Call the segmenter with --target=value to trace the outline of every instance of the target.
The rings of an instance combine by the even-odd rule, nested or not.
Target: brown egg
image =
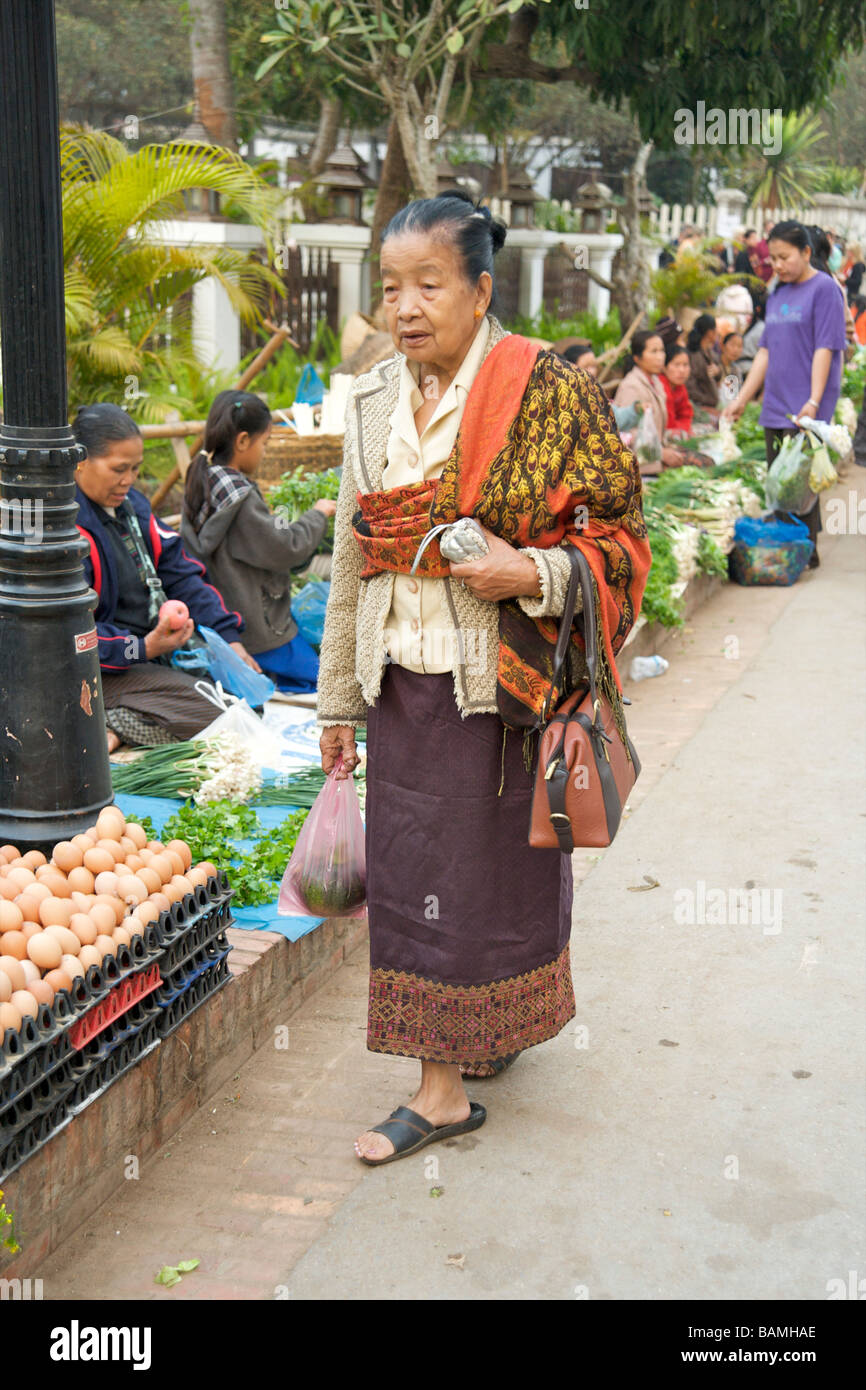
[[[162,890],[151,894],[148,900],[151,904],[157,908],[160,913],[169,909],[172,904]]]
[[[20,990],[13,992],[10,1003],[18,1009],[22,1015],[30,1016],[35,1019],[38,1015],[38,1003],[29,990]]]
[[[118,925],[118,921],[114,906],[107,903],[96,901],[89,910],[88,915],[96,926],[98,933],[109,933]]]
[[[97,925],[89,914],[75,913],[71,919],[70,924],[70,929],[78,938],[82,945],[93,945],[99,932]]]
[[[9,1002],[0,1004],[0,1042],[2,1042],[6,1032],[16,1032],[20,1030],[23,1020],[20,1010],[13,1003]]]
[[[150,865],[155,857],[154,852],[145,847],[138,850],[138,856],[145,865]],[[2,868],[0,868],[0,872],[2,872]]]
[[[37,915],[33,916],[25,911],[24,915],[31,920],[38,920],[38,906],[44,901],[53,897],[50,888],[44,884],[32,884],[16,900],[20,906],[23,900],[36,905]],[[66,901],[61,898],[56,901]]]
[[[55,993],[54,989],[49,985],[46,979],[41,978],[29,984],[29,991],[37,1001],[37,1003],[42,1004],[52,1005],[54,1001]]]
[[[126,827],[125,834],[128,839],[132,840],[137,850],[145,849],[147,843],[147,838],[146,833],[141,825],[135,822],[127,822]]]
[[[200,865],[187,870],[186,878],[194,888],[198,886],[205,886],[208,877]]]
[[[102,956],[115,954],[116,946],[112,936],[107,934],[99,934],[94,944],[95,948],[102,953]]]
[[[0,879],[0,899],[10,901],[16,897],[21,891],[20,885],[3,875]]]
[[[172,878],[171,883],[178,891],[181,898],[194,891],[194,887],[184,875],[176,875]]]
[[[24,919],[20,906],[3,898],[0,902],[0,934],[12,930],[19,930]]]
[[[166,848],[167,851],[172,851],[180,856],[183,864],[183,873],[192,865],[192,855],[188,844],[182,840],[176,839],[167,843]]]
[[[24,972],[26,982],[25,987],[29,989],[34,981],[41,979],[41,972],[38,966],[30,959],[26,957],[21,962],[21,967]]]
[[[13,990],[24,988],[26,980],[20,961],[16,956],[0,954],[0,968],[10,979]]]
[[[149,894],[157,892],[161,890],[162,881],[157,872],[148,866],[143,866],[137,871],[136,876],[147,888]]]
[[[63,950],[60,941],[54,933],[43,931],[32,936],[27,943],[27,951],[29,959],[39,968],[45,971],[55,969],[60,966]]]
[[[0,854],[7,863],[20,857],[20,851],[14,845],[6,844],[0,848]]]
[[[160,915],[160,910],[150,902],[145,902],[136,907],[132,915],[138,922],[142,926],[157,921]],[[132,919],[124,919],[128,921]]]
[[[12,983],[9,976],[4,971],[0,970],[0,1003],[8,1002],[11,998],[12,991]]]
[[[112,856],[115,864],[121,862],[125,857],[118,840],[107,837],[102,837],[97,844],[97,848],[104,850]]]
[[[72,890],[65,875],[55,869],[48,869],[39,882],[49,889],[50,893],[55,897],[69,899]]]
[[[110,906],[115,915],[115,920],[114,925],[118,924],[126,914],[127,910],[126,905],[118,895],[99,895],[97,901],[98,901]]]
[[[147,842],[147,848],[154,853],[161,853],[164,849],[163,843],[157,840]]]
[[[148,898],[150,890],[143,882],[133,875],[120,879],[119,893],[128,906],[137,905],[143,902]]]
[[[130,853],[124,862],[127,868],[134,873],[138,873],[141,868],[145,867],[145,862],[137,852]]]
[[[113,855],[104,848],[94,846],[86,851],[84,855],[84,866],[90,870],[94,875],[114,870],[116,861]]]
[[[123,923],[120,926],[116,927],[112,935],[114,942],[119,945],[120,944],[130,945],[132,933]],[[125,923],[128,919],[124,919]]]
[[[125,833],[121,837],[119,842],[124,854],[124,858],[128,858],[129,854],[135,854],[138,848],[137,843]]]
[[[81,942],[75,933],[69,927],[60,925],[53,925],[46,928],[47,932],[56,936],[61,945],[63,954],[77,956],[81,948]]]
[[[125,819],[121,811],[115,806],[104,808],[97,819],[96,828],[98,837],[109,839],[119,842],[125,831]]]
[[[170,904],[176,903],[181,895],[173,883],[170,881],[163,885],[163,893],[169,900]]]
[[[46,856],[41,852],[35,849],[26,853],[22,858],[23,864],[34,871],[41,866],[45,866],[48,862]]]
[[[170,855],[163,853],[154,853],[154,857],[150,862],[149,867],[159,874],[163,884],[167,883],[174,874],[174,869]]]
[[[75,910],[71,898],[63,898],[49,897],[39,903],[39,919],[45,927],[59,926],[68,927]]]
[[[183,875],[185,866],[182,857],[176,851],[166,848],[164,853],[170,860],[174,874],[179,875]]]
[[[217,868],[209,861],[202,861],[199,866],[205,873],[208,879],[217,875]]]
[[[21,930],[28,941],[32,935],[37,934],[43,930],[41,922],[36,922],[25,920],[22,926]]]
[[[93,873],[83,866],[72,868],[68,874],[67,879],[72,894],[77,893],[92,894],[95,890],[95,881]]]
[[[68,954],[64,954],[61,963],[61,969],[74,980],[77,977],[83,977],[85,971],[77,955]]]
[[[70,990],[72,987],[72,981],[73,977],[67,972],[61,968],[57,968],[48,972],[44,978],[45,981],[56,993],[62,990]]]
[[[27,938],[21,930],[4,932],[2,940],[3,959],[11,956],[20,961],[27,956]]]
[[[30,869],[25,866],[10,867],[7,877],[8,881],[13,882],[19,885],[19,892],[26,888],[28,885],[36,882],[36,876]]]
[[[61,841],[53,848],[52,863],[62,872],[67,873],[83,864],[83,849],[70,841]]]
[[[78,958],[85,971],[93,965],[101,966],[103,955],[95,945],[83,945]]]
[[[83,861],[83,855],[96,844],[96,836],[81,832],[74,836],[70,842],[74,846],[80,849],[82,853],[82,863]]]
[[[118,876],[113,870],[99,873],[96,877],[94,884],[97,895],[115,896],[118,890]]]
[[[95,901],[95,894],[91,893],[84,893],[73,891],[71,898],[77,912],[87,913]]]

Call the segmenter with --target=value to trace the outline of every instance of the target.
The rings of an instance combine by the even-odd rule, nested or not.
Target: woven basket
[[[343,457],[343,435],[315,435],[299,436],[288,428],[275,425],[269,438],[262,461],[257,472],[258,480],[276,481],[285,473],[300,466],[306,471],[324,471],[342,466]]]

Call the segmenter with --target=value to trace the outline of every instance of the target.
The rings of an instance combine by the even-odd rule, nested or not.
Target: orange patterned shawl
[[[593,380],[549,350],[541,350],[520,335],[510,334],[488,353],[470,390],[455,445],[439,479],[359,495],[352,529],[364,556],[363,578],[384,570],[409,572],[419,543],[431,526],[469,515],[514,546],[550,547],[567,540],[583,550],[595,579],[599,627],[604,634],[601,685],[615,703],[622,686],[614,661],[638,615],[651,559],[641,504],[641,483],[636,459],[620,440],[606,396]],[[507,727],[534,727],[550,687],[558,621],[550,618],[531,619],[514,599],[500,602],[497,706]],[[416,573],[443,578],[451,572],[435,538],[427,547]],[[581,620],[577,617],[571,639],[582,649]]]

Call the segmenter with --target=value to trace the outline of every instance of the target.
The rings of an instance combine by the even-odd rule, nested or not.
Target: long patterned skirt
[[[494,714],[459,715],[450,674],[419,674],[394,664],[386,666],[379,701],[369,709],[367,735],[366,858],[371,967],[367,1043],[368,1050],[450,1063],[479,1063],[525,1049],[555,1036],[576,1013],[569,958],[573,882],[570,856],[529,847],[527,840],[532,782],[523,765],[522,735],[505,731]]]

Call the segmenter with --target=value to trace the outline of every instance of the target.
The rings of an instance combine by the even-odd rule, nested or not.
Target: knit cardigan
[[[316,715],[320,726],[365,724],[368,707],[377,701],[388,656],[384,634],[392,600],[394,573],[387,570],[361,581],[362,556],[352,531],[352,517],[357,509],[356,493],[381,490],[392,415],[397,405],[402,354],[397,354],[356,379],[347,406],[342,475],[337,504],[331,582],[321,646]],[[475,713],[496,713],[499,603],[478,598],[455,577],[444,580],[447,609],[454,632],[454,696],[462,717]],[[558,617],[562,614],[572,566],[563,546],[521,548],[538,566],[541,598],[520,597],[519,604],[529,617]],[[569,655],[572,681],[579,681],[585,674],[585,663],[572,642]],[[486,355],[507,333],[492,315]]]

